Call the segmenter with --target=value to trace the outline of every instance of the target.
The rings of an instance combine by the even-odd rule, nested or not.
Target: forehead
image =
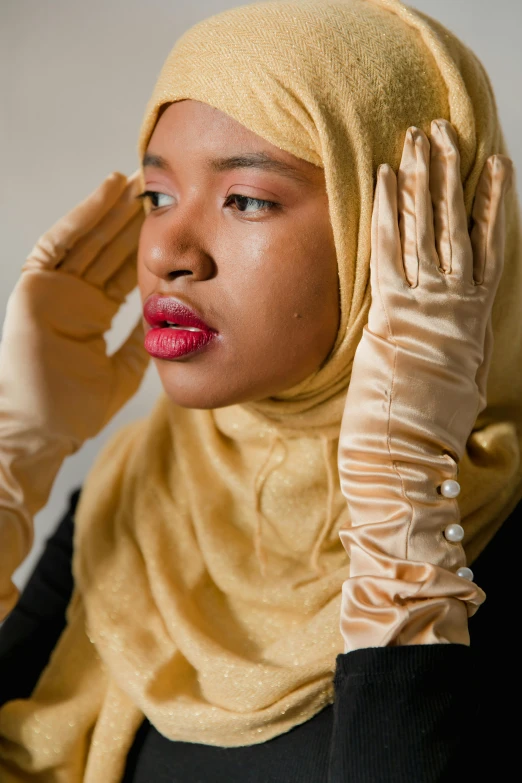
[[[179,158],[210,163],[215,172],[234,167],[228,163],[233,159],[243,167],[249,166],[259,168],[306,181],[323,181],[324,173],[322,169],[279,148],[257,135],[228,115],[207,104],[192,100],[183,100],[162,107],[142,164],[168,168],[169,164]]]

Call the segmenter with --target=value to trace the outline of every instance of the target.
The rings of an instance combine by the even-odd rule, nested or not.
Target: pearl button
[[[460,493],[461,486],[457,481],[453,480],[445,480],[441,485],[440,489],[441,493],[444,497],[453,498],[457,497]]]
[[[448,541],[453,542],[459,542],[463,540],[465,532],[462,526],[458,524],[454,523],[447,526],[444,532],[445,537]]]
[[[457,570],[456,575],[464,579],[466,579],[470,581],[473,581],[474,575],[471,569],[467,567],[462,567]]]

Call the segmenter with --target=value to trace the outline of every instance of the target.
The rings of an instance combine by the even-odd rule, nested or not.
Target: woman
[[[28,591],[4,625],[4,705],[0,712],[1,781],[325,781],[453,780],[473,767],[466,750],[480,735],[477,712],[494,704],[475,690],[467,621],[485,599],[473,563],[521,500],[521,266],[516,194],[508,190],[510,168],[487,77],[473,55],[436,23],[392,0],[257,4],[216,16],[190,30],[169,54],[146,111],[139,142],[140,176],[113,175],[36,244],[9,302],[0,358],[2,428],[2,608],[7,615],[17,600],[8,578],[29,548],[32,517],[43,506],[62,461],[103,427],[138,387],[151,355],[165,391],[148,417],[121,428],[100,453],[55,540],[69,547],[74,512],[73,584],[59,584],[59,601],[36,610],[29,593],[46,590],[40,575],[56,562],[49,548]],[[137,278],[144,315],[119,353],[107,358],[102,334]],[[51,657],[35,665],[33,651],[42,639]],[[22,660],[30,672],[25,684],[14,676]]]

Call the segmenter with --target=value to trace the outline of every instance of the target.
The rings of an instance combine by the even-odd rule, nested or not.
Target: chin
[[[164,391],[168,398],[179,407],[191,409],[201,409],[208,410],[262,400],[279,393],[284,389],[278,388],[272,389],[260,389],[258,385],[254,385],[247,387],[238,385],[232,388],[229,383],[224,388],[223,383],[224,378],[230,380],[230,374],[221,373],[218,381],[211,379],[202,379],[201,374],[197,372],[197,380],[184,378],[184,374],[176,372],[170,367],[158,367],[158,371]]]
[[[231,389],[229,384],[226,389],[216,383],[214,379],[202,377],[202,372],[187,372],[185,367],[180,366],[177,363],[154,359],[164,391],[169,399],[179,407],[194,409],[211,409],[229,406],[247,400],[237,390]],[[223,383],[223,375],[219,380]]]
[[[194,409],[213,409],[262,400],[278,394],[299,382],[310,374],[300,374],[299,377],[259,377],[248,373],[248,369],[236,363],[234,368],[227,367],[221,362],[216,366],[190,361],[175,361],[153,358],[157,370],[165,393],[170,400],[180,407]],[[256,361],[250,364],[256,367]]]
[[[224,399],[222,395],[217,394],[208,387],[204,385],[194,388],[180,387],[174,383],[170,382],[165,382],[161,379],[162,385],[165,393],[171,401],[180,407],[192,409],[204,409],[208,410],[233,404],[228,398]]]

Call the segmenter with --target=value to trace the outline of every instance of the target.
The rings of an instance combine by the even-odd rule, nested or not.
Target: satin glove
[[[350,578],[343,584],[341,622],[345,652],[362,647],[430,643],[469,643],[468,619],[486,598],[466,566],[458,502],[458,465],[478,415],[486,404],[486,385],[492,345],[491,308],[502,272],[504,253],[504,194],[511,180],[512,162],[501,154],[489,157],[479,180],[473,210],[473,228],[470,236],[464,203],[457,138],[450,123],[438,119],[431,125],[431,143],[420,129],[408,129],[397,179],[389,165],[379,167],[372,218],[371,303],[368,320],[356,352],[341,428],[338,457],[341,486],[350,510],[350,526],[340,531],[341,540],[350,557]]]
[[[78,450],[86,440],[97,435],[139,388],[150,357],[143,347],[144,335],[141,316],[124,344],[112,355],[108,356],[104,335],[128,294],[137,284],[136,252],[143,215],[142,207],[135,197],[139,189],[139,171],[128,177],[114,172],[87,198],[58,222],[40,238],[22,268],[21,275],[8,300],[0,345],[0,619],[6,616],[16,602],[19,593],[10,578],[30,550],[33,540],[33,517],[47,502],[55,478],[64,459]]]

